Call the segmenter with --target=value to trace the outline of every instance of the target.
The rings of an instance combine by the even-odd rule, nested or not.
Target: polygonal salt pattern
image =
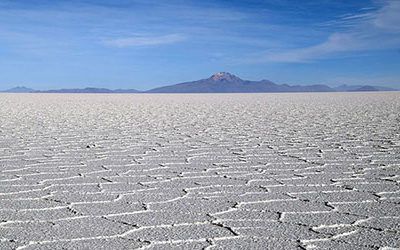
[[[230,94],[142,94],[0,94],[0,249],[299,249],[400,249],[400,92],[381,93]]]

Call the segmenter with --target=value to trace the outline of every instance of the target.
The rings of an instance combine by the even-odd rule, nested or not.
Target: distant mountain
[[[206,79],[198,80],[199,81],[186,82],[168,86],[152,89],[146,92],[149,93],[247,93],[270,92],[331,92],[336,90],[324,85],[319,85],[299,86],[301,85],[292,86],[284,84],[280,85],[274,83],[268,80],[255,81],[243,80],[232,74],[225,72],[219,72]]]
[[[36,91],[33,89],[21,86],[16,86],[18,87],[15,87],[1,92],[12,93],[30,93]]]
[[[38,91],[35,92],[39,93],[113,93],[112,90],[111,90],[104,88],[87,88],[81,89],[76,88],[72,89],[58,89],[54,90]]]
[[[105,88],[85,88],[81,89],[76,88],[72,89],[59,89],[55,90],[37,91],[34,92],[38,93],[139,93],[140,91],[133,89],[122,89],[112,90]]]
[[[364,85],[341,85],[334,88],[337,91],[343,92],[358,91],[396,91],[396,89],[392,88],[376,86]]]
[[[362,87],[361,87],[357,89],[353,90],[356,92],[372,91],[380,91],[380,90],[372,86],[364,86]]]
[[[112,91],[114,92],[112,93],[140,93],[141,91],[134,89],[117,89]]]
[[[140,91],[133,89],[117,89],[113,90],[105,88],[99,88],[91,87],[83,88],[61,89],[38,91],[24,87],[16,87],[2,92],[17,93],[265,93],[288,92],[334,92],[363,91],[398,91],[395,89],[377,86],[361,85],[341,85],[333,88],[325,85],[299,85],[277,84],[268,80],[252,81],[248,80],[244,80],[234,75],[227,72],[219,72],[207,78],[195,81],[180,83],[172,85],[151,89],[147,91]]]

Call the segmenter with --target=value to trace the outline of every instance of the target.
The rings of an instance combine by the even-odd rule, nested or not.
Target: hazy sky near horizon
[[[0,0],[0,90],[22,85],[37,89],[71,88],[92,86],[111,88],[133,88],[144,90],[163,85],[206,78],[218,71],[228,71],[244,79],[256,80],[268,79],[277,83],[300,84],[325,84],[333,86],[344,84],[367,84],[394,87],[400,87],[400,0],[249,0],[245,1],[233,0],[168,0],[162,1],[145,0]]]

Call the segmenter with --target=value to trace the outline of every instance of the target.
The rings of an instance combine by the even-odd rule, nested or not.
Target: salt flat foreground
[[[124,249],[128,248],[237,249],[370,249],[400,247],[400,92],[380,93],[183,95],[116,95],[0,94],[0,249]]]

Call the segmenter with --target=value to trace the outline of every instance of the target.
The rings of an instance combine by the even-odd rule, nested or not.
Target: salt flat
[[[117,249],[138,248],[151,249],[170,248],[193,249],[386,249],[400,247],[400,92],[381,93],[249,94],[152,95],[48,94],[0,94],[0,249]]]

